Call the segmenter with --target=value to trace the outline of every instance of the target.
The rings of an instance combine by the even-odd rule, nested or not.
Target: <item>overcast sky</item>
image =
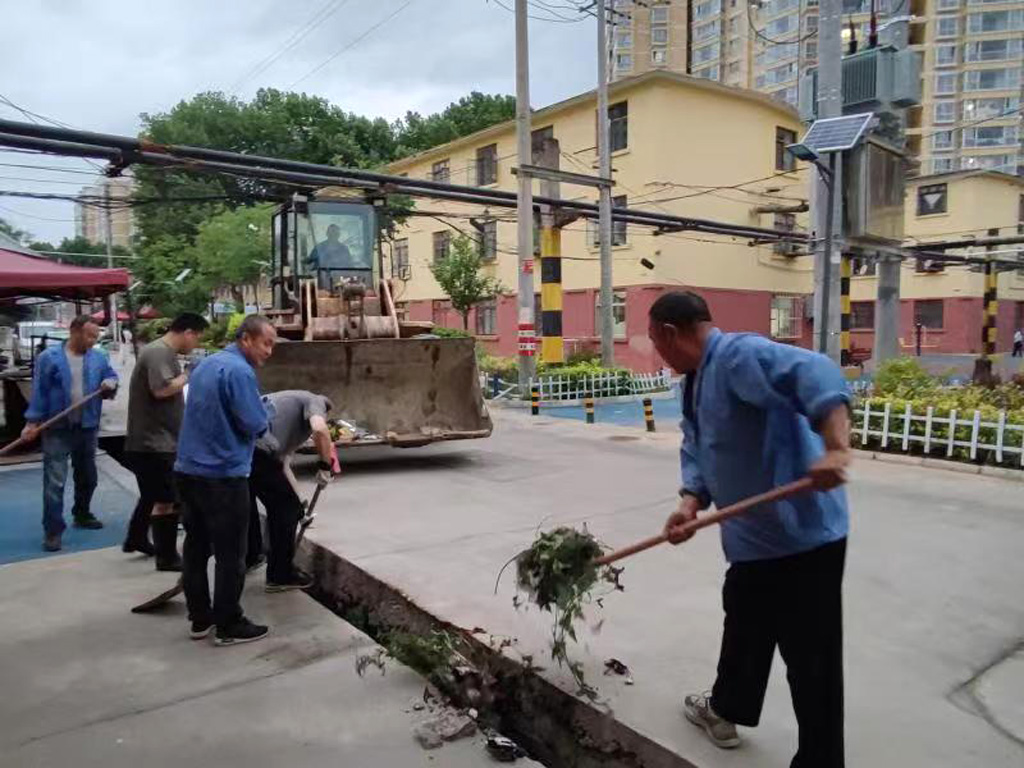
[[[411,110],[429,114],[472,90],[514,94],[514,21],[511,0],[177,0],[160,4],[130,0],[27,0],[4,3],[0,37],[0,95],[25,109],[82,129],[136,135],[141,112],[159,113],[200,92],[217,89],[249,99],[259,87],[268,86],[320,95],[351,112],[394,119]],[[565,16],[585,19],[580,24],[531,20],[531,102],[538,108],[595,86],[595,20],[565,11]],[[1,197],[0,216],[37,237],[55,242],[74,233],[72,203]],[[87,175],[0,165],[0,190],[72,193],[91,180]],[[83,161],[0,152],[0,162],[92,171]],[[0,100],[0,117],[24,120],[24,116]]]

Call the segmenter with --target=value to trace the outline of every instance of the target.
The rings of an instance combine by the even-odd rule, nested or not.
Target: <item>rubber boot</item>
[[[153,516],[151,520],[151,526],[154,545],[156,552],[156,570],[180,572],[182,568],[182,561],[177,551],[177,531],[179,514],[170,514]]]
[[[128,526],[126,537],[122,546],[123,552],[128,553],[137,552],[152,557],[156,551],[149,539],[149,531],[152,508],[151,504],[144,502],[141,497],[134,510]]]

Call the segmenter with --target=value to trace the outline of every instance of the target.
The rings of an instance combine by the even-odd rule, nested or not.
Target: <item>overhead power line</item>
[[[293,49],[300,43],[312,32],[348,2],[348,0],[331,0],[319,9],[304,25],[294,32],[281,46],[258,62],[230,86],[230,91],[235,92],[247,81],[262,74],[283,56]]]
[[[297,85],[318,72],[344,53],[352,48],[385,24],[392,20],[416,0],[407,0],[405,2],[386,17],[370,27],[304,75],[292,83],[289,87],[293,88]]]

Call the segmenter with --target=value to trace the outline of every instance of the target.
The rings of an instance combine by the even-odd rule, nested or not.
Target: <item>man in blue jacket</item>
[[[215,641],[218,646],[259,640],[267,635],[268,627],[252,623],[244,615],[239,602],[244,585],[250,499],[248,481],[256,438],[267,429],[268,422],[254,370],[269,358],[276,342],[276,332],[270,321],[260,315],[247,316],[238,328],[235,343],[201,362],[191,375],[174,467],[183,513],[186,536],[183,548],[183,581],[193,640],[208,636],[215,625]],[[211,608],[207,564],[211,554],[216,560],[213,604]]]
[[[669,517],[664,528],[674,544],[688,537],[679,528],[712,504],[719,508],[809,475],[816,489],[802,496],[762,506],[721,524],[721,539],[728,567],[723,588],[725,619],[716,680],[710,694],[689,695],[683,700],[686,718],[703,728],[716,746],[728,748],[740,745],[735,725],[757,726],[776,646],[785,663],[799,730],[798,749],[790,768],[841,768],[844,764],[841,586],[848,528],[847,501],[842,487],[849,462],[849,392],[839,367],[824,356],[751,334],[723,333],[713,326],[705,301],[692,292],[674,292],[661,296],[650,309],[649,335],[661,357],[678,372],[686,374],[683,396],[682,486],[678,510]]]
[[[43,505],[44,551],[59,551],[62,546],[62,534],[66,527],[63,516],[64,496],[69,456],[73,468],[75,489],[72,513],[75,527],[98,530],[104,526],[90,511],[90,503],[97,484],[95,457],[101,410],[101,400],[94,399],[42,433],[43,471]],[[62,346],[47,348],[36,360],[30,402],[25,414],[26,424],[21,435],[30,441],[38,435],[40,424],[83,398],[99,390],[103,390],[102,398],[113,397],[116,392],[118,379],[106,356],[93,348],[100,335],[99,326],[89,315],[80,315],[72,320],[68,339]]]

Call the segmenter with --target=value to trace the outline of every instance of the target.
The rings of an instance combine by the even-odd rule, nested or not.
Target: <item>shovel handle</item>
[[[44,422],[37,428],[36,435],[42,432],[74,411],[80,408],[95,398],[101,395],[105,391],[102,387],[73,403],[67,408],[57,414]],[[19,446],[32,442],[35,437],[30,440],[20,436],[19,438],[0,449],[0,457],[12,451]]]
[[[681,526],[680,531],[691,532],[713,525],[746,512],[757,505],[782,500],[811,490],[813,482],[808,476],[801,479],[748,498]],[[596,561],[597,565],[604,566],[669,541],[668,534],[663,534],[643,540],[632,545],[605,555]]]

